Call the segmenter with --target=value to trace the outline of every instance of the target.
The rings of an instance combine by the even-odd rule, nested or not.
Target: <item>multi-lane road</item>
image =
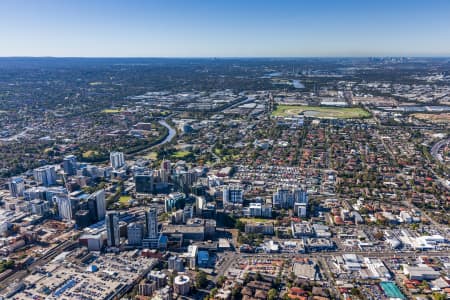
[[[431,149],[430,154],[436,159],[442,162],[443,161],[442,156],[438,153],[440,149],[446,145],[450,144],[450,138],[448,138],[440,141],[434,144],[432,148]]]

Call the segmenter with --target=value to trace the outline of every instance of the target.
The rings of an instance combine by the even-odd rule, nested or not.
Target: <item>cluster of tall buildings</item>
[[[111,167],[116,170],[119,169],[125,165],[125,163],[124,154],[121,152],[111,152],[110,155],[110,159]]]
[[[231,186],[226,186],[223,190],[223,200],[224,206],[228,205],[241,204],[243,203],[243,190],[240,186],[236,185],[229,185]]]
[[[90,194],[86,200],[82,200],[72,197],[68,194],[63,193],[55,195],[53,199],[57,206],[59,217],[64,220],[71,220],[75,219],[76,223],[79,228],[83,228],[88,226],[91,224],[104,220],[106,212],[106,208],[105,191],[102,189]]]
[[[56,185],[57,177],[56,170],[55,166],[51,165],[46,165],[48,166],[44,166],[34,169],[33,174],[35,181],[39,184],[45,186],[49,186]]]
[[[146,169],[142,170],[137,170],[134,175],[135,189],[136,193],[141,194],[152,194],[165,191],[168,189],[168,183],[169,183],[172,170],[171,169],[171,163],[167,160],[163,160],[161,164],[161,168],[158,170],[150,170]]]
[[[69,176],[71,176],[76,175],[77,171],[77,160],[76,156],[72,155],[67,155],[69,156],[64,157],[62,165],[63,167],[64,173]]]
[[[264,199],[258,198],[251,202],[248,207],[243,208],[243,215],[251,217],[265,217],[270,218],[272,215],[272,209],[294,209],[294,214],[300,217],[306,217],[308,204],[308,195],[306,190],[299,187],[280,187],[272,194],[272,203],[265,203]],[[228,185],[223,188],[222,192],[223,206],[228,207],[238,205],[242,205],[244,202],[244,191],[242,187],[238,185]]]
[[[272,200],[272,204],[274,208],[289,209],[294,209],[295,214],[300,217],[305,217],[307,213],[308,198],[307,191],[301,188],[296,187],[292,188],[282,187],[276,190],[273,195]]]
[[[99,222],[105,218],[106,205],[105,196],[105,191],[101,189],[88,196],[87,199],[78,197],[69,193],[67,186],[69,176],[75,176],[79,171],[80,165],[74,155],[67,155],[63,160],[61,166],[63,171],[62,175],[64,186],[57,185],[61,183],[58,179],[58,170],[56,165],[47,165],[33,169],[33,177],[38,186],[33,186],[33,181],[26,189],[26,183],[24,178],[19,176],[11,178],[9,182],[9,188],[11,196],[17,198],[21,198],[31,205],[31,212],[37,212],[38,215],[44,215],[49,211],[52,206],[56,207],[56,213],[59,218],[63,220],[75,220],[80,229],[94,223]]]
[[[171,186],[176,191],[187,193],[191,192],[192,187],[199,177],[199,173],[203,172],[196,169],[186,169],[180,166],[174,168],[169,160],[163,160],[159,169],[152,170],[145,168],[138,169],[134,171],[134,180],[136,193],[141,194],[146,194],[165,193],[169,191]]]
[[[107,243],[108,247],[119,247],[120,245],[120,235],[119,220],[119,216],[117,212],[115,211],[109,211],[106,215],[105,222],[107,234]]]
[[[110,156],[111,162],[111,167],[105,167],[105,168],[78,162],[75,155],[68,155],[64,157],[60,166],[63,172],[59,172],[59,165],[47,165],[39,167],[33,170],[33,178],[37,185],[41,187],[46,187],[50,188],[55,187],[62,183],[68,190],[73,190],[88,185],[91,180],[100,177],[119,176],[123,173],[123,170],[118,170],[125,165],[124,156],[122,152],[111,152]],[[17,177],[13,177],[8,183],[11,196],[17,198],[26,196],[25,179],[19,176]]]
[[[23,178],[21,177],[13,177],[9,183],[9,187],[10,193],[12,197],[20,197],[24,196],[25,187],[25,183]]]
[[[127,230],[128,246],[141,247],[154,249],[159,248],[160,244],[161,236],[158,225],[157,212],[157,208],[150,208],[145,211],[144,222],[132,222],[127,225]],[[107,235],[107,243],[108,247],[120,248],[120,239],[121,237],[119,223],[119,213],[115,211],[108,211],[106,214],[105,223]]]

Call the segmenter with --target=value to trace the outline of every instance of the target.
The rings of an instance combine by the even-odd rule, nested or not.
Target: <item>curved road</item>
[[[448,144],[450,144],[450,138],[446,139],[445,139],[438,142],[432,147],[430,152],[432,156],[436,159],[441,162],[445,162],[444,161],[441,155],[438,153],[440,149],[441,148]]]
[[[431,149],[430,154],[437,160],[441,163],[445,163],[442,157],[439,153],[440,148],[445,146],[446,144],[450,143],[450,139],[447,138],[436,143]],[[450,190],[450,179],[449,181],[447,176],[447,178],[443,178],[439,175],[432,169],[431,170],[436,177],[441,183],[441,184],[449,190]]]

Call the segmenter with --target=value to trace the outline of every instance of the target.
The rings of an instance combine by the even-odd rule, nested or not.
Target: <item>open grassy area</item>
[[[83,158],[88,158],[93,157],[100,154],[97,151],[89,150],[87,151],[82,154]]]
[[[274,116],[286,117],[291,116],[297,116],[301,114],[308,117],[312,117],[330,119],[335,119],[366,118],[371,116],[369,112],[359,107],[336,107],[314,106],[288,105],[277,105],[277,109],[272,112],[273,117]]]
[[[422,120],[434,123],[450,123],[450,113],[429,114],[426,113],[415,113],[417,114],[412,114],[412,116],[420,120]]]
[[[100,112],[105,113],[118,113],[122,111],[119,109],[104,109]]]
[[[244,218],[239,218],[240,221],[244,223],[248,223],[246,222],[253,223],[264,223],[273,221],[273,220],[261,218],[248,218],[242,217]]]
[[[157,160],[157,152],[151,152],[147,154],[144,157],[144,158],[152,160]]]
[[[128,201],[131,200],[131,196],[120,196],[119,201],[119,203],[124,205],[128,205]]]
[[[92,86],[96,86],[101,85],[104,83],[102,82],[90,82],[89,85]]]
[[[45,153],[43,154],[46,154],[53,150],[53,148],[51,147],[47,147],[49,148],[45,148],[43,152]]]
[[[178,159],[182,159],[187,157],[187,156],[191,155],[191,152],[189,151],[177,151],[171,156]]]

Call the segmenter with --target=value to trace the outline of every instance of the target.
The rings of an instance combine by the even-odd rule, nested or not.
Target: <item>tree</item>
[[[245,285],[251,280],[250,276],[248,272],[246,272],[243,279],[244,285]]]
[[[226,280],[226,277],[222,275],[218,277],[217,284],[218,287],[222,287]]]
[[[433,293],[433,300],[443,300],[447,299],[446,295],[445,294],[437,293]]]
[[[384,236],[384,233],[381,231],[377,231],[374,235],[374,236],[377,240],[381,240]]]
[[[207,283],[207,276],[205,272],[203,271],[199,271],[196,276],[195,279],[195,283],[197,288],[203,288]]]
[[[352,288],[350,292],[352,292],[350,293],[354,296],[360,297],[361,293],[359,289],[355,287],[353,288]]]
[[[212,298],[213,299],[216,294],[217,294],[218,290],[217,288],[213,288],[210,292],[210,298]]]
[[[15,265],[15,262],[12,260],[8,260],[0,262],[0,273],[6,270],[7,269],[13,269]]]
[[[279,276],[277,276],[274,282],[274,284],[278,287],[281,283],[281,277]]]
[[[242,289],[240,285],[235,286],[232,290],[232,291],[231,295],[233,300],[234,300],[238,298],[241,292],[241,288]]]
[[[261,281],[262,280],[262,276],[261,276],[260,272],[257,272],[255,276],[255,280],[257,281]]]
[[[238,219],[235,224],[235,228],[239,230],[240,231],[245,231],[245,223]]]
[[[272,289],[269,290],[268,295],[268,300],[273,300],[277,299],[278,295],[278,294],[277,290],[272,288]]]
[[[175,269],[169,277],[170,286],[171,285],[173,285],[174,279],[178,274],[178,273]]]
[[[292,282],[294,282],[294,281],[296,278],[296,276],[294,272],[290,272],[289,276],[289,280]]]

